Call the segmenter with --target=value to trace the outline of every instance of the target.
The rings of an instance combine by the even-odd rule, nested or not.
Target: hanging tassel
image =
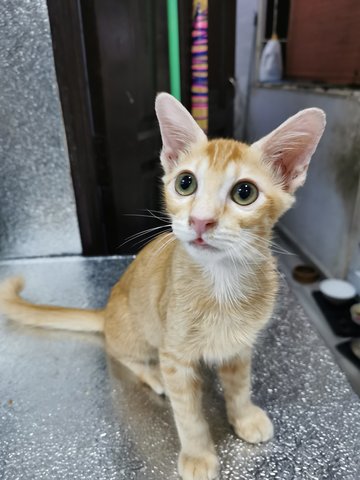
[[[192,43],[191,52],[192,56],[191,69],[192,78],[191,85],[191,111],[194,118],[206,134],[208,130],[208,9],[207,0],[194,0],[193,6],[194,8],[194,16],[192,34]]]

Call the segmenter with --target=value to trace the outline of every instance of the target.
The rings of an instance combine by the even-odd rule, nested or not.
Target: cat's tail
[[[24,285],[24,280],[20,277],[12,277],[0,284],[0,312],[4,314],[10,319],[23,324],[45,328],[68,330],[87,332],[103,332],[104,328],[104,312],[101,310],[89,310],[72,308],[68,308],[33,304],[24,300],[19,295]]]

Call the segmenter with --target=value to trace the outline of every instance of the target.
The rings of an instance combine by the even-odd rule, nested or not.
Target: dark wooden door
[[[102,99],[97,114],[104,119],[97,126],[98,144],[106,155],[107,172],[103,179],[103,194],[105,205],[109,205],[110,212],[107,227],[109,250],[114,253],[135,252],[141,239],[121,245],[126,238],[144,229],[160,225],[156,219],[146,217],[148,210],[161,210],[159,153],[161,148],[159,130],[154,110],[155,97],[157,92],[169,89],[167,38],[166,3],[162,0],[95,0],[91,2],[84,0],[82,6],[85,29],[85,40],[89,69],[89,79],[92,86],[92,98]],[[93,47],[97,43],[95,56]]]
[[[169,90],[168,42],[166,0],[47,0],[53,37],[56,66],[67,134],[83,245],[85,254],[112,253],[136,253],[142,245],[143,236],[124,244],[128,237],[146,229],[164,224],[148,214],[147,210],[162,210],[160,180],[162,173],[159,161],[161,142],[154,106],[156,92]],[[210,97],[210,136],[231,136],[233,91],[230,80],[234,70],[235,0],[209,0],[209,75]],[[183,103],[190,108],[190,47],[192,16],[192,0],[181,0],[179,4],[182,87]]]

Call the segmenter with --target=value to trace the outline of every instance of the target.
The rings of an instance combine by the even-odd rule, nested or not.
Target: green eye
[[[251,183],[246,181],[242,181],[234,186],[231,192],[231,197],[233,201],[240,205],[246,206],[254,202],[258,197],[259,193],[257,187]]]
[[[196,190],[197,186],[197,182],[195,177],[192,173],[188,172],[184,172],[180,174],[179,174],[175,182],[175,188],[177,192],[181,195],[185,196],[193,194]]]

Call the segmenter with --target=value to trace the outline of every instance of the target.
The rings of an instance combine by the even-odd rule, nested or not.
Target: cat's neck
[[[208,257],[207,260],[193,258],[185,249],[186,253],[197,267],[197,269],[204,280],[204,284],[208,284],[216,300],[222,304],[234,304],[246,300],[252,292],[261,288],[261,278],[267,265],[272,264],[272,256],[269,248],[264,248],[262,252],[259,251],[257,256],[240,256],[236,258],[230,257],[216,258],[212,261]]]
[[[202,267],[204,276],[209,280],[215,298],[220,303],[227,303],[234,304],[239,301],[243,301],[247,299],[250,293],[254,292],[255,289],[259,288],[259,276],[262,266],[262,261],[237,260],[230,259],[226,258],[221,261],[206,265]]]

